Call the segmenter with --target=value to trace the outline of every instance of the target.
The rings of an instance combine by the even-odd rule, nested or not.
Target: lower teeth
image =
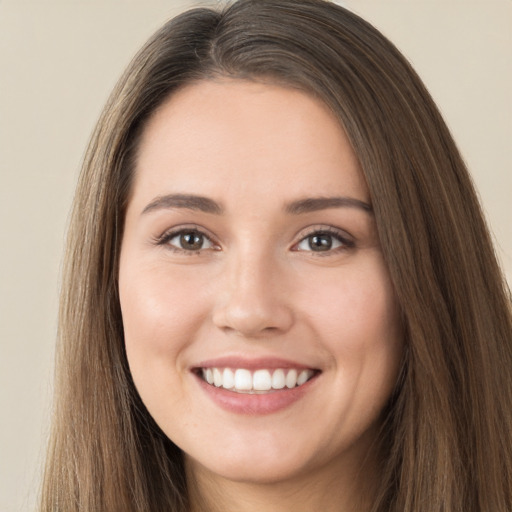
[[[243,390],[239,390],[235,388],[225,389],[227,388],[221,388],[226,390],[229,391],[241,394],[267,394],[279,391],[281,390],[269,389],[271,390],[261,390],[263,391],[257,390],[247,390],[249,391]]]

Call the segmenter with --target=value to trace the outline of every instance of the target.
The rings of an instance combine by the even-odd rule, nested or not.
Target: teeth
[[[252,389],[252,378],[251,374],[249,370],[242,369],[238,369],[235,371],[234,386],[237,390],[247,391]]]
[[[284,370],[278,369],[276,370],[275,370],[272,376],[272,381],[271,385],[273,389],[283,389],[285,386],[286,379]]]
[[[223,374],[223,381],[222,383],[223,387],[229,388],[230,389],[234,387],[235,385],[235,377],[233,372],[231,369],[225,368]]]
[[[286,376],[286,381],[285,379],[286,386],[289,388],[294,388],[297,382],[297,371],[293,369],[291,370],[290,370]]]
[[[253,375],[252,380],[253,378],[252,387],[253,389],[259,391],[269,391],[272,387],[272,378],[268,370],[257,370]]]
[[[304,370],[298,375],[297,380],[297,385],[300,386],[304,384],[308,379],[308,374],[307,370]]]
[[[261,369],[252,372],[246,369],[214,368],[202,369],[202,377],[208,383],[218,387],[239,392],[261,392],[273,390],[279,390],[286,387],[290,389],[302,385],[308,381],[314,374],[313,370],[277,369],[273,370]]]
[[[213,375],[214,385],[217,387],[221,387],[223,383],[223,378],[222,374],[219,369],[215,368],[213,370]]]

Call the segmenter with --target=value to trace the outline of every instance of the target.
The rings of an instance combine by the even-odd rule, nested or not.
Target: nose
[[[294,319],[290,298],[287,294],[286,278],[269,256],[253,255],[246,257],[240,256],[232,259],[226,263],[223,279],[221,279],[213,315],[213,321],[216,326],[226,332],[232,332],[250,338],[257,338],[286,332],[292,326]]]

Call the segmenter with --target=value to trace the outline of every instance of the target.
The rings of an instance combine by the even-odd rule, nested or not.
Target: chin
[[[199,470],[199,474],[206,474],[215,475],[233,482],[249,484],[273,484],[282,482],[293,479],[308,471],[303,468],[309,467],[306,461],[295,458],[271,457],[247,456],[228,457],[216,460],[210,464],[209,461],[198,461],[193,459],[186,455],[185,462],[194,472]]]

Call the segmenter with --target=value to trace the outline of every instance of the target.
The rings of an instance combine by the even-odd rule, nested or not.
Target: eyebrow
[[[142,212],[144,214],[161,209],[171,209],[176,208],[193,210],[211,214],[221,215],[225,209],[217,202],[212,199],[207,197],[189,194],[169,194],[162,196],[158,196],[146,206]],[[371,205],[361,200],[349,197],[317,197],[315,198],[307,198],[296,200],[286,204],[285,208],[285,212],[289,214],[296,215],[318,211],[326,209],[346,207],[359,209],[368,213],[373,211]]]
[[[143,214],[160,209],[168,209],[177,208],[188,209],[207,213],[221,215],[224,210],[221,205],[212,199],[202,196],[183,194],[168,194],[170,195],[159,196],[146,206],[142,212]]]
[[[288,213],[297,215],[331,208],[347,207],[360,209],[368,213],[372,213],[373,210],[370,204],[358,199],[347,197],[320,197],[316,198],[308,198],[297,200],[287,204],[285,210]]]

